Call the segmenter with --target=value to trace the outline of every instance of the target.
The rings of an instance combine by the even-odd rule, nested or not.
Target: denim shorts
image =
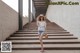
[[[43,35],[45,31],[45,27],[44,26],[40,26],[39,28],[38,26],[38,35]]]
[[[43,35],[44,33],[44,31],[38,31],[38,35]]]

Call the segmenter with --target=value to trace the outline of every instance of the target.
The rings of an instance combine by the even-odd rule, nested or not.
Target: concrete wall
[[[3,2],[0,0],[0,41],[5,40],[8,36],[9,38],[9,34],[10,35],[16,31],[18,30],[18,15],[16,11],[11,8]]]
[[[49,5],[49,7],[48,7],[46,15],[48,19],[52,22],[55,22],[56,23],[71,33],[80,38],[80,5]],[[75,1],[80,3],[80,0],[51,0],[55,2],[56,1],[64,1],[68,2],[71,1],[75,2]]]
[[[27,16],[25,17],[23,17],[23,26],[29,22],[27,21],[29,21]]]

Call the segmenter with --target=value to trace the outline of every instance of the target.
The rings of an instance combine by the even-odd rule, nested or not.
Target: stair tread
[[[37,34],[39,32],[17,32],[14,34]],[[47,32],[47,34],[70,34],[67,32]]]
[[[72,36],[48,36],[48,38],[76,38],[78,37]],[[32,37],[34,36],[30,37],[9,37],[12,38],[40,38],[38,36]]]
[[[70,33],[66,31],[48,31],[50,32],[45,32],[48,33]],[[37,31],[33,32],[24,31],[20,32],[15,32],[18,33],[39,33]]]
[[[43,40],[43,42],[80,42],[80,40]],[[38,40],[11,40],[9,41],[16,42],[41,42]]]
[[[30,32],[37,32],[39,30],[29,30],[23,29],[25,30],[20,30],[17,32],[25,32],[23,31]],[[65,30],[45,30],[48,32],[63,32],[67,30]]]
[[[72,34],[46,34],[49,35],[74,35]],[[39,35],[37,34],[13,34],[16,35]]]
[[[44,50],[45,52],[43,53],[80,53],[80,50]],[[42,53],[40,51],[42,50],[14,50],[10,53]]]
[[[80,44],[44,44],[44,48],[63,48],[61,47],[66,48],[80,48]],[[41,48],[41,45],[39,44],[13,44],[12,47],[15,48]]]
[[[34,40],[39,39],[39,37],[9,37],[8,40]],[[69,36],[53,36],[55,37],[51,36],[53,37],[49,36],[50,37],[46,39],[79,39],[77,37],[71,36],[67,37]],[[43,39],[47,40],[44,38],[43,38]]]

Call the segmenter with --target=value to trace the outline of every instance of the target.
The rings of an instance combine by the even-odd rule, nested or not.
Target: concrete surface
[[[55,22],[56,23],[63,28],[73,34],[79,38],[80,38],[80,5],[49,5],[49,7],[48,7],[46,15],[48,19],[52,22]],[[69,2],[70,1],[75,2],[79,2],[80,4],[80,0],[50,0],[54,2],[62,1]]]
[[[10,35],[16,31],[18,30],[18,15],[16,11],[11,8],[3,2],[0,0],[0,41],[5,40],[8,36],[9,38],[9,34]]]
[[[80,50],[45,50],[45,52],[43,52],[44,53],[80,53]],[[40,52],[40,50],[14,50],[11,52],[6,52],[8,53],[42,53],[42,52]],[[4,53],[4,52],[3,51],[3,53]]]

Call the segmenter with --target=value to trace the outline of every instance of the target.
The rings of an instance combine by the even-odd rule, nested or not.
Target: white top
[[[41,26],[45,26],[46,28],[46,22],[44,21],[37,21],[37,25],[38,27]]]
[[[46,21],[37,21],[38,30],[42,30],[40,29],[45,30],[46,26]]]

